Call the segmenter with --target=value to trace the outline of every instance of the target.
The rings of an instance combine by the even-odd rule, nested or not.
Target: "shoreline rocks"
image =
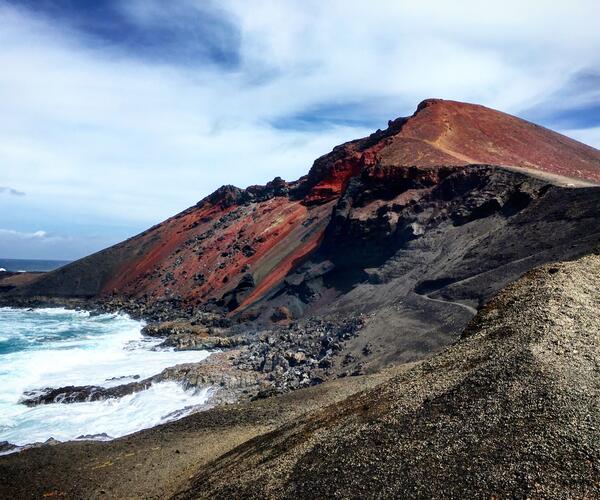
[[[305,322],[299,322],[283,327],[261,333],[235,361],[236,365],[242,369],[250,369],[265,374],[269,386],[256,397],[264,397],[321,383],[325,380],[336,376],[333,370],[333,358],[343,350],[344,342],[358,335],[367,318],[361,315],[344,321],[335,322],[314,318]]]
[[[120,397],[149,388],[152,384],[167,380],[179,382],[187,389],[212,386],[216,389],[210,400],[210,404],[230,403],[234,401],[266,397],[321,383],[326,380],[340,376],[362,374],[361,369],[338,374],[334,369],[334,358],[342,352],[344,343],[358,334],[367,317],[359,316],[343,320],[313,318],[306,320],[285,320],[261,329],[257,325],[233,324],[219,312],[203,312],[166,321],[155,321],[156,315],[138,317],[151,321],[142,328],[143,335],[165,339],[155,349],[173,348],[177,350],[202,350],[217,351],[200,363],[173,366],[151,377],[133,381],[112,387],[82,386],[47,387],[24,393],[21,402],[29,407],[41,404],[87,402]],[[45,299],[38,297],[17,304],[22,307],[64,307],[89,310],[93,314],[123,312],[135,317],[129,301],[96,301],[80,299]]]
[[[172,347],[177,351],[196,350],[228,349],[244,345],[248,345],[250,341],[246,336],[240,335],[228,337],[209,336],[203,337],[192,334],[183,333],[169,335],[156,349]]]
[[[316,319],[279,326],[267,331],[226,336],[208,336],[204,326],[180,322],[155,324],[146,326],[143,333],[155,336],[167,336],[157,348],[173,347],[177,350],[206,350],[225,349],[213,353],[206,359],[200,362],[175,365],[143,380],[137,380],[111,387],[90,385],[80,386],[47,387],[25,392],[20,402],[30,407],[42,404],[89,402],[121,397],[148,389],[152,384],[167,381],[179,382],[186,390],[214,387],[214,392],[209,399],[211,404],[230,403],[237,400],[260,398],[318,384],[337,375],[333,371],[333,358],[342,351],[344,342],[356,336],[364,325],[365,318],[361,316],[338,322]]]
[[[58,388],[44,388],[25,392],[19,403],[32,407],[45,404],[65,404],[97,401],[121,397],[148,389],[152,384],[169,381],[174,381],[181,384],[185,390],[197,390],[209,387],[214,389],[206,404],[232,403],[239,398],[252,397],[264,386],[264,375],[253,371],[237,368],[232,361],[239,356],[240,351],[215,352],[207,359],[197,363],[188,363],[176,365],[163,370],[158,374],[140,381],[131,382],[113,387],[106,387],[90,385],[86,386],[65,386]]]

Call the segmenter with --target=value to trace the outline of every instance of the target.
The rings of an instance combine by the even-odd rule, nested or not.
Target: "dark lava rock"
[[[255,286],[255,281],[253,275],[248,273],[243,275],[236,287],[227,293],[223,295],[221,302],[227,309],[232,310],[236,309],[241,304],[243,300]]]
[[[312,385],[331,377],[333,373],[327,372],[333,367],[333,357],[341,350],[344,343],[357,335],[366,321],[362,315],[342,321],[327,321],[316,318],[267,331],[261,332],[235,362],[237,366],[266,374],[272,388],[261,392],[263,398],[269,394],[282,392]]]
[[[19,448],[15,445],[6,441],[0,441],[0,454],[9,453],[7,452],[15,451]]]
[[[271,321],[276,322],[289,321],[293,319],[292,315],[288,308],[284,306],[278,306],[273,312],[271,316]]]
[[[177,333],[170,336],[156,348],[174,347],[177,350],[181,351],[188,350],[200,350],[227,349],[248,344],[250,341],[248,337],[243,335],[222,337],[220,336],[201,336],[191,333]]]
[[[134,382],[113,387],[107,388],[99,386],[66,386],[58,388],[46,388],[39,390],[29,391],[25,391],[19,403],[31,407],[43,404],[89,402],[121,397],[129,394],[147,389],[152,383],[151,379],[140,382]]]
[[[241,250],[245,257],[249,257],[253,256],[256,252],[256,250],[252,247],[249,245],[244,245]]]
[[[108,440],[112,439],[112,437],[105,433],[100,433],[98,434],[89,434],[77,436],[75,439],[78,440]]]

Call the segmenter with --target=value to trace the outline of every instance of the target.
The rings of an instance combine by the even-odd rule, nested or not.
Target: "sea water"
[[[122,397],[91,402],[62,404],[58,403],[28,407],[19,403],[24,391],[73,385],[96,385],[108,387],[150,377],[167,367],[182,363],[202,361],[210,354],[206,351],[194,351],[152,350],[160,343],[160,339],[146,338],[141,333],[142,323],[122,314],[91,315],[87,312],[55,308],[29,310],[8,308],[0,308],[0,440],[19,445],[45,441],[50,438],[62,441],[76,439],[81,436],[104,435],[115,438],[183,416],[207,401],[211,389],[185,390],[175,382],[156,383],[146,390]]]
[[[46,272],[54,270],[69,263],[71,261],[57,260],[24,259],[6,259],[0,258],[0,271],[21,272]]]

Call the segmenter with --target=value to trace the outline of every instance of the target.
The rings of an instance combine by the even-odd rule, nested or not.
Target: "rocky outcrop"
[[[18,447],[6,441],[0,441],[0,455],[1,455],[13,452]]]
[[[321,383],[325,380],[336,376],[357,375],[361,373],[359,368],[352,372],[336,373],[333,369],[334,359],[343,349],[345,342],[357,336],[367,319],[360,316],[337,322],[317,319],[291,324],[285,327],[263,332],[253,339],[248,349],[241,351],[240,356],[235,359],[234,364],[244,370],[252,370],[265,375],[265,385],[257,397],[264,397]]]
[[[21,398],[19,403],[31,407],[46,404],[64,404],[84,402],[90,402],[115,398],[119,398],[130,394],[148,389],[153,384],[150,378],[140,382],[132,382],[130,383],[108,388],[100,386],[65,386],[57,388],[45,388],[26,391]]]
[[[207,336],[205,331],[198,332],[198,327],[183,323],[171,322],[146,326],[146,334],[167,336],[157,349],[173,347],[178,350],[213,350],[211,356],[202,362],[182,364],[166,369],[154,376],[139,381],[139,375],[121,378],[133,381],[107,387],[103,386],[67,386],[56,388],[40,388],[24,392],[20,402],[28,407],[43,404],[64,404],[96,401],[121,397],[148,389],[153,384],[168,381],[178,382],[187,390],[197,390],[208,387],[212,388],[210,404],[234,401],[238,399],[260,398],[318,384],[327,379],[343,376],[361,374],[360,368],[339,373],[333,370],[334,360],[341,352],[346,342],[358,335],[367,318],[359,316],[341,321],[327,321],[316,319],[279,326],[253,334],[222,336]]]
[[[316,315],[330,319],[360,313],[370,316],[369,321],[358,336],[347,343],[333,369],[338,374],[348,371],[377,370],[390,364],[417,360],[450,344],[464,327],[475,311],[505,285],[536,265],[567,258],[575,258],[593,249],[600,241],[600,212],[597,205],[600,189],[595,187],[574,188],[556,185],[523,172],[487,165],[473,165],[465,167],[443,167],[395,169],[392,176],[379,167],[352,179],[336,205],[318,251],[288,275],[272,293],[246,310],[246,314],[271,320],[276,311],[284,308],[295,318]],[[368,343],[372,354],[366,357],[362,353]]]
[[[62,404],[97,401],[121,397],[148,389],[152,384],[169,381],[180,383],[186,390],[199,390],[205,388],[211,388],[211,393],[207,404],[227,403],[252,397],[270,385],[265,382],[265,376],[257,371],[241,369],[233,363],[240,355],[240,351],[230,350],[226,352],[216,352],[202,362],[182,364],[165,369],[160,373],[148,378],[110,387],[96,386],[68,386],[57,388],[46,388],[33,390],[25,392],[20,401],[23,405],[32,406],[57,403]],[[200,409],[206,409],[205,405]]]
[[[160,338],[177,335],[185,335],[194,336],[200,338],[206,338],[212,330],[205,324],[193,324],[187,321],[165,321],[167,322],[149,323],[142,328],[142,334],[151,337],[158,337]]]
[[[246,335],[224,336],[203,336],[193,333],[176,333],[168,336],[156,349],[160,349],[172,347],[179,351],[188,350],[201,350],[228,349],[249,344],[251,339]]]

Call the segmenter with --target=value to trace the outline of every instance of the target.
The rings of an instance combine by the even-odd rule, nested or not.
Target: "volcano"
[[[598,280],[600,276],[600,151],[519,118],[476,105],[429,98],[410,116],[390,121],[386,129],[339,146],[316,160],[307,175],[290,183],[278,177],[264,186],[222,187],[192,207],[126,241],[48,273],[0,277],[0,304],[24,306],[57,305],[78,306],[99,311],[125,311],[148,320],[146,334],[167,337],[157,348],[218,349],[206,362],[179,364],[149,378],[103,386],[41,387],[23,394],[21,402],[30,406],[119,398],[145,390],[155,383],[177,381],[187,389],[211,387],[214,407],[140,433],[105,443],[74,442],[31,449],[0,460],[0,497],[64,495],[77,498],[100,495],[177,498],[386,497],[419,498],[524,497],[598,498]]]
[[[316,160],[307,175],[290,183],[278,177],[264,186],[224,186],[190,208],[128,240],[49,273],[31,282],[3,293],[13,300],[40,298],[100,300],[144,314],[154,311],[160,319],[194,316],[199,311],[214,310],[232,322],[265,324],[292,321],[313,316],[334,317],[362,314],[371,318],[361,338],[347,345],[352,357],[366,348],[374,353],[365,364],[379,366],[394,361],[406,361],[441,348],[457,335],[477,309],[505,285],[538,264],[581,256],[600,241],[599,211],[600,151],[527,121],[482,106],[432,98],[420,103],[412,116],[389,121],[387,129],[341,145]]]

